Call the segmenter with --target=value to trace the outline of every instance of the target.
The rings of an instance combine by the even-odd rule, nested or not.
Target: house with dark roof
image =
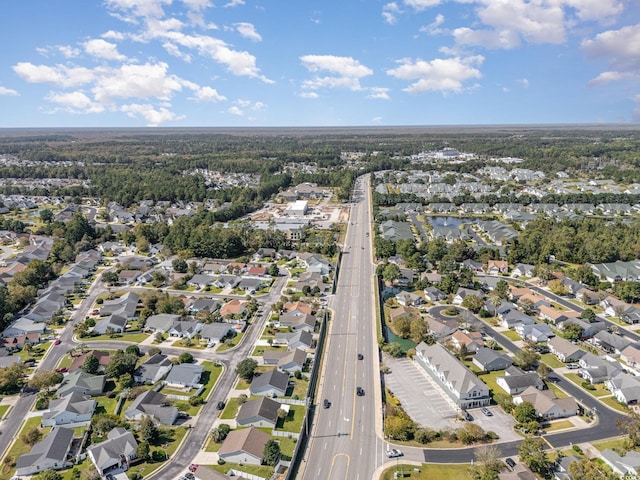
[[[263,361],[265,365],[276,365],[279,370],[285,372],[290,373],[302,370],[306,362],[307,356],[306,352],[300,349],[295,349],[286,351],[278,350],[268,350],[263,353]]]
[[[611,378],[605,381],[606,388],[610,390],[613,396],[620,402],[627,405],[636,405],[640,399],[640,380],[639,378],[620,371]]]
[[[299,330],[293,333],[277,332],[274,337],[273,344],[275,346],[286,346],[290,350],[298,349],[309,350],[313,348],[313,336],[308,330]]]
[[[278,323],[281,327],[288,327],[295,331],[302,330],[306,330],[310,332],[314,331],[316,323],[316,317],[307,314],[300,315],[283,314],[279,316]]]
[[[110,472],[128,471],[132,461],[137,457],[136,452],[138,445],[132,433],[124,428],[114,428],[108,433],[105,441],[95,444],[87,448],[87,454],[102,477]]]
[[[253,378],[249,388],[251,395],[257,395],[274,397],[279,396],[285,396],[287,390],[289,379],[289,375],[274,369]]]
[[[452,301],[453,305],[461,305],[464,300],[468,295],[472,295],[476,296],[481,299],[485,297],[483,291],[466,288],[461,287],[458,290]]]
[[[76,392],[90,396],[99,395],[103,392],[106,381],[106,375],[94,375],[86,373],[80,369],[79,369],[65,375],[56,393],[57,397],[59,398],[63,397],[72,392]]]
[[[102,335],[107,333],[112,330],[115,333],[122,333],[125,331],[128,320],[126,317],[115,314],[112,314],[96,322],[96,323],[92,330],[95,334]]]
[[[633,343],[632,341],[619,335],[611,333],[605,330],[604,330],[597,333],[593,338],[593,342],[607,353],[619,354],[627,347]]]
[[[77,392],[72,392],[59,399],[50,400],[48,410],[44,412],[41,422],[42,426],[54,426],[71,425],[78,426],[83,423],[87,426],[95,410],[97,402]]]
[[[507,368],[504,376],[496,377],[496,383],[506,392],[510,395],[514,395],[522,393],[529,387],[533,387],[539,390],[544,388],[544,383],[536,372],[524,372],[516,367],[512,366]]]
[[[74,433],[72,429],[61,427],[54,427],[50,433],[39,442],[33,445],[29,453],[19,456],[16,463],[16,475],[23,476],[34,475],[48,469],[57,470],[69,467],[72,463],[68,457],[72,444]]]
[[[193,321],[187,320],[175,321],[169,330],[168,329],[168,334],[172,337],[187,338],[191,339],[198,333],[199,333],[204,325],[200,322]]]
[[[267,442],[272,436],[254,427],[247,428],[231,431],[218,451],[218,456],[227,462],[254,465],[261,465],[263,457],[264,448]]]
[[[278,420],[278,411],[282,406],[279,402],[267,397],[262,397],[248,401],[241,406],[236,417],[236,425],[245,427],[250,426],[265,428],[275,428]]]
[[[125,418],[128,420],[141,420],[144,418],[150,418],[159,423],[165,425],[172,425],[176,421],[179,412],[177,408],[169,405],[166,396],[153,390],[147,390],[136,398],[125,412]]]
[[[488,372],[501,370],[505,370],[513,364],[512,359],[507,355],[485,347],[479,347],[472,360],[475,365],[483,371]]]
[[[602,383],[618,374],[623,368],[621,364],[617,362],[609,362],[604,358],[594,355],[589,352],[585,352],[578,362],[581,368],[579,371],[580,376],[591,384]]]
[[[118,298],[113,300],[105,300],[100,311],[100,316],[116,315],[124,317],[128,319],[132,319],[135,318],[137,306],[140,300],[140,296],[133,292],[128,292]]]
[[[145,360],[134,372],[134,380],[138,383],[144,383],[148,382],[153,384],[159,381],[169,373],[173,367],[173,364],[169,358],[165,355],[157,353]]]
[[[552,338],[547,342],[551,353],[555,355],[560,360],[565,363],[572,362],[577,362],[586,352],[575,345],[571,342],[561,337],[557,336]]]

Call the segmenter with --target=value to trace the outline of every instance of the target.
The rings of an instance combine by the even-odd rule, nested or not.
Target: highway
[[[373,276],[375,272],[372,260],[370,221],[369,176],[358,179],[343,251],[344,251],[336,293],[328,303],[334,314],[330,324],[318,397],[318,405],[306,458],[301,468],[301,478],[306,480],[371,479],[374,471],[386,458],[383,450],[385,445],[376,432],[381,432],[381,403],[379,361],[376,337]],[[324,397],[331,402],[330,408],[321,408]],[[364,396],[356,396],[356,386],[364,389]],[[359,352],[363,358],[358,360]]]

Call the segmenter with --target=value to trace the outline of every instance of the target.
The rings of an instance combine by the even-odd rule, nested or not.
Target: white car
[[[403,454],[400,450],[396,449],[390,449],[392,450],[387,450],[386,454],[388,458],[393,458],[402,456]]]

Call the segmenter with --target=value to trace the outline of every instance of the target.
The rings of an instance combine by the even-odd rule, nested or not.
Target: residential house
[[[524,392],[528,387],[533,387],[541,391],[544,387],[544,383],[536,372],[524,372],[516,367],[512,366],[507,368],[504,376],[496,377],[496,383],[499,386],[510,395],[515,395]]]
[[[148,382],[154,384],[162,379],[171,371],[173,364],[168,356],[158,353],[156,353],[143,362],[134,372],[134,380],[138,383],[146,383]]]
[[[622,350],[620,355],[620,359],[627,363],[630,366],[635,368],[640,366],[640,348],[634,344],[628,346]]]
[[[503,472],[498,473],[498,480],[537,480],[537,476],[525,465],[523,463],[519,463],[514,467],[513,471]]]
[[[613,396],[620,402],[627,405],[636,405],[640,399],[640,378],[628,374],[620,371],[609,379],[605,381],[606,388],[610,390]]]
[[[254,261],[257,262],[265,259],[266,258],[275,259],[276,257],[276,250],[272,248],[259,248],[253,256]]]
[[[389,317],[392,322],[398,319],[403,318],[410,319],[410,320],[414,318],[419,317],[419,312],[411,307],[400,306],[396,308],[391,308],[389,311]]]
[[[431,345],[421,342],[416,348],[416,354],[414,358],[423,369],[437,382],[456,404],[460,408],[465,409],[485,406],[490,404],[490,392],[488,387],[461,363],[444,347],[438,343]]]
[[[289,333],[277,332],[274,337],[273,344],[275,346],[287,346],[288,350],[293,350],[299,348],[307,351],[313,348],[313,334],[306,330],[299,330],[295,332]]]
[[[482,263],[476,261],[471,259],[465,259],[461,264],[461,268],[467,268],[469,269],[475,273],[482,273],[484,272],[484,268]]]
[[[2,332],[2,337],[14,337],[32,334],[37,334],[38,336],[44,333],[46,329],[46,324],[40,321],[35,321],[28,318],[20,317]]]
[[[539,390],[532,386],[530,386],[518,396],[514,397],[514,404],[518,405],[525,401],[531,403],[540,417],[547,420],[570,417],[578,414],[579,407],[575,399],[571,397],[561,398],[557,398],[553,390]]]
[[[616,334],[604,330],[597,333],[593,338],[593,343],[608,353],[619,355],[626,347],[630,346],[633,342],[628,339]]]
[[[548,342],[549,351],[556,356],[561,361],[566,363],[573,362],[577,362],[586,352],[571,342],[561,337],[558,336],[551,338]]]
[[[564,320],[558,324],[559,330],[563,330],[570,324],[575,324],[581,327],[582,329],[581,339],[588,339],[594,336],[600,331],[607,329],[607,324],[603,322],[589,322],[577,317],[566,320]]]
[[[128,318],[115,314],[113,314],[108,316],[97,321],[95,325],[92,330],[95,334],[100,335],[108,334],[111,330],[112,333],[124,333],[128,322]]]
[[[474,295],[480,298],[484,298],[484,293],[481,291],[462,287],[458,289],[452,301],[453,305],[461,305],[466,297],[466,296],[470,295]]]
[[[428,328],[428,332],[436,338],[441,339],[447,337],[451,335],[458,330],[458,325],[456,320],[451,319],[442,321],[429,316],[423,318],[427,324]]]
[[[507,261],[497,260],[489,260],[487,264],[486,272],[489,274],[494,275],[504,274],[508,273],[508,269],[509,269]]]
[[[197,289],[201,289],[213,285],[215,278],[212,276],[204,274],[195,274],[192,278],[187,281],[187,285],[193,287]]]
[[[529,340],[535,342],[535,343],[546,342],[551,338],[555,336],[549,325],[545,324],[538,324],[528,325],[520,324],[515,326],[515,331],[521,336],[523,340]]]
[[[214,312],[220,308],[220,303],[218,300],[211,298],[197,298],[190,304],[188,308],[189,312],[193,314],[197,313],[201,311]]]
[[[225,274],[220,275],[214,280],[213,285],[218,288],[225,289],[231,289],[235,288],[238,283],[239,283],[241,279],[238,275]]]
[[[199,322],[186,320],[185,320],[175,322],[169,330],[168,333],[171,337],[187,338],[191,339],[202,330],[203,324]]]
[[[285,303],[283,307],[284,313],[291,315],[312,315],[312,307],[306,303],[299,301],[293,302]]]
[[[254,278],[242,277],[236,288],[245,292],[249,294],[253,294],[257,291],[266,286],[266,280],[259,278]]]
[[[302,371],[306,362],[307,354],[304,350],[298,349],[283,351],[279,350],[275,351],[267,351],[263,352],[263,361],[265,365],[275,365],[281,371],[287,373],[292,373],[296,371]]]
[[[124,317],[128,319],[133,319],[136,314],[137,306],[140,300],[140,296],[133,292],[128,292],[118,298],[111,300],[105,300],[100,310],[100,316],[115,315]]]
[[[233,299],[222,306],[220,310],[220,315],[224,318],[239,317],[245,315],[245,311],[248,306],[248,302],[237,299]]]
[[[264,428],[275,428],[278,420],[278,410],[283,407],[279,402],[267,397],[261,397],[242,404],[236,417],[236,422],[238,426],[246,427],[250,426]]]
[[[484,341],[480,332],[468,332],[460,330],[456,330],[451,337],[451,342],[454,347],[458,350],[464,345],[466,348],[467,352],[474,353],[480,348],[484,346]]]
[[[27,476],[34,475],[48,469],[57,470],[69,467],[72,463],[68,458],[71,447],[73,441],[74,433],[72,429],[61,427],[54,427],[51,432],[39,442],[33,445],[29,453],[25,454],[19,456],[16,463],[16,475],[21,476]]]
[[[122,269],[118,274],[118,283],[124,285],[130,285],[134,283],[138,278],[142,272],[138,270],[134,270]]]
[[[170,330],[174,323],[180,320],[181,316],[177,314],[168,314],[165,313],[161,314],[156,314],[148,317],[145,323],[145,329],[149,331],[154,332],[166,333]]]
[[[251,465],[261,465],[263,457],[264,448],[267,442],[271,438],[270,434],[264,432],[254,427],[231,431],[228,435],[218,451],[218,456],[227,462]]]
[[[279,316],[278,322],[281,327],[286,327],[290,328],[295,331],[300,330],[306,330],[312,333],[315,329],[316,321],[316,317],[307,314],[302,315],[283,314]]]
[[[50,400],[48,410],[43,413],[41,424],[46,427],[50,426],[52,427],[73,424],[83,424],[88,425],[95,410],[97,402],[77,392],[72,392],[59,399]]]
[[[124,416],[128,420],[141,420],[144,418],[150,418],[159,423],[165,425],[172,425],[178,417],[178,408],[169,405],[166,396],[153,390],[148,390],[136,397],[127,409]]]
[[[106,375],[94,375],[86,373],[80,369],[78,369],[65,375],[56,393],[57,397],[61,398],[73,392],[77,392],[86,395],[92,396],[102,394],[106,381]]]
[[[203,365],[183,363],[184,364],[175,365],[168,375],[164,383],[171,387],[190,389],[195,388],[200,385],[201,379],[204,370]]]
[[[87,448],[87,454],[102,477],[112,471],[128,470],[132,460],[137,457],[136,453],[138,445],[132,433],[124,428],[119,427],[113,429],[108,433],[105,441],[92,445]]]
[[[432,286],[424,289],[424,293],[426,298],[432,302],[436,302],[441,301],[447,298],[447,295],[442,292],[437,288]]]
[[[544,305],[541,305],[538,310],[539,314],[542,319],[550,321],[552,324],[557,325],[567,320],[572,319],[578,318],[580,315],[580,313],[575,311],[557,310],[556,308]]]
[[[212,346],[215,344],[220,343],[228,336],[229,332],[233,330],[233,326],[228,323],[223,323],[215,322],[217,323],[204,324],[200,333],[201,338],[207,341],[208,345]]]
[[[399,293],[395,296],[397,303],[404,306],[418,306],[424,304],[424,298],[416,294],[409,292],[404,291]]]
[[[512,271],[511,276],[515,278],[522,277],[533,277],[534,275],[535,266],[533,265],[520,263],[516,265]]]
[[[535,319],[517,310],[508,310],[504,313],[498,313],[498,317],[502,326],[506,328],[515,328],[518,324],[531,325],[535,324]]]
[[[580,480],[572,477],[569,472],[569,468],[572,463],[580,461],[579,457],[575,455],[570,455],[568,456],[564,456],[558,459],[556,462],[554,473],[554,480]]]
[[[285,396],[289,380],[289,375],[274,369],[253,378],[249,389],[251,395],[257,395],[274,397],[279,396]]]
[[[600,301],[600,297],[599,293],[598,293],[586,288],[580,288],[576,293],[576,298],[582,302],[588,305],[597,305]]]
[[[629,451],[623,456],[621,456],[616,452],[610,449],[605,449],[600,453],[600,457],[605,463],[611,467],[614,472],[620,475],[625,475],[637,476],[640,471],[640,453],[633,450]]]
[[[302,253],[298,253],[298,258],[302,260],[307,272],[313,273],[317,273],[323,276],[329,275],[331,268],[328,261],[321,255],[317,254]]]
[[[477,348],[477,350],[472,360],[473,363],[484,372],[488,372],[501,370],[505,370],[513,364],[512,358],[503,353],[484,347]]]
[[[580,359],[578,362],[581,368],[579,372],[583,379],[592,384],[602,383],[608,379],[614,377],[619,371],[623,370],[622,366],[617,362],[610,362],[601,357],[594,355],[587,351]]]

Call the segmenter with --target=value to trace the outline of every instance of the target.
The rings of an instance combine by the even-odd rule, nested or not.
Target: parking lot
[[[469,411],[473,418],[473,423],[476,423],[486,431],[494,431],[498,436],[500,441],[508,441],[522,439],[514,430],[515,421],[512,416],[507,414],[498,406],[489,406],[488,409],[492,414],[492,416],[487,416],[482,413],[481,409],[473,409]]]
[[[457,418],[457,409],[449,398],[421,368],[411,360],[405,358],[401,359],[385,358],[385,364],[390,368],[391,372],[385,375],[385,382],[388,389],[397,397],[406,413],[418,424],[423,427],[429,427],[435,429],[441,429],[454,426]]]

